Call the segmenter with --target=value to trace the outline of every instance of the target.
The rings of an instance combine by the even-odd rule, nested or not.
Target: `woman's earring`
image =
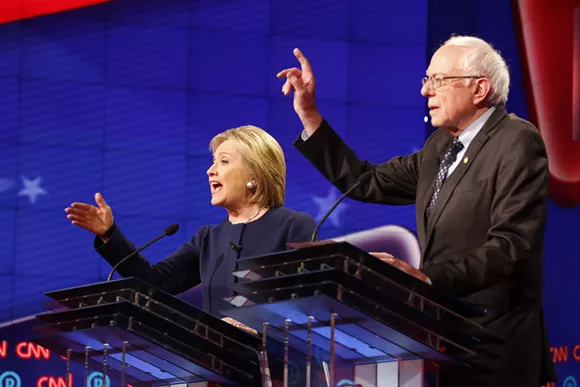
[[[247,188],[251,190],[255,188],[255,186],[253,182],[252,181],[248,181],[247,186]]]

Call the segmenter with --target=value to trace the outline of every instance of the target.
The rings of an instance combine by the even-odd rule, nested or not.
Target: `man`
[[[542,255],[548,191],[548,164],[545,146],[536,128],[528,122],[506,112],[505,104],[509,89],[509,72],[502,56],[483,40],[474,37],[456,36],[448,40],[432,57],[421,92],[427,98],[432,125],[439,128],[418,152],[376,165],[361,160],[338,136],[317,110],[315,99],[315,79],[309,62],[299,50],[293,51],[301,66],[281,71],[277,77],[286,79],[282,91],[286,96],[294,89],[293,105],[305,128],[295,145],[330,182],[343,192],[354,184],[358,177],[366,171],[373,170],[373,177],[350,195],[353,200],[389,204],[416,204],[417,231],[422,253],[421,272],[386,254],[376,255],[464,301],[488,309],[487,317],[475,320],[505,340],[505,344],[483,344],[476,348],[478,354],[472,369],[452,369],[440,375],[441,386],[510,386],[535,387],[555,379],[542,314]]]

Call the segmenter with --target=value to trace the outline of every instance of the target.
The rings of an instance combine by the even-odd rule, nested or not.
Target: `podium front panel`
[[[447,362],[455,362],[455,360],[423,342],[411,338],[372,317],[326,295],[315,296],[261,304],[250,305],[224,311],[225,314],[255,329],[260,330],[263,322],[268,320],[268,334],[278,341],[284,341],[284,323],[286,319],[291,320],[289,345],[306,354],[307,318],[313,316],[312,331],[316,338],[311,341],[319,356],[324,361],[330,347],[330,330],[329,315],[336,313],[336,354],[343,362],[359,363],[422,358]]]

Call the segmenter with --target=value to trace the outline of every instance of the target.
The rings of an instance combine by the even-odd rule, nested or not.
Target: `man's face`
[[[474,93],[476,86],[473,79],[444,79],[439,81],[435,80],[441,77],[468,76],[477,74],[468,74],[459,69],[459,61],[467,48],[455,46],[444,46],[433,55],[426,76],[435,78],[434,82],[430,81],[424,84],[421,90],[421,94],[428,98],[429,113],[431,117],[431,122],[434,127],[446,129],[453,133],[465,129],[472,121],[477,108],[475,104]]]

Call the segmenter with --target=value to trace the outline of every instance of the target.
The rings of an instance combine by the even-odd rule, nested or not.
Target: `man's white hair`
[[[442,46],[459,46],[469,48],[460,60],[461,69],[465,71],[470,75],[478,75],[486,78],[490,81],[491,89],[486,101],[494,105],[507,102],[510,83],[510,74],[506,63],[499,52],[492,47],[492,45],[479,38],[471,36],[453,36],[445,42]]]

